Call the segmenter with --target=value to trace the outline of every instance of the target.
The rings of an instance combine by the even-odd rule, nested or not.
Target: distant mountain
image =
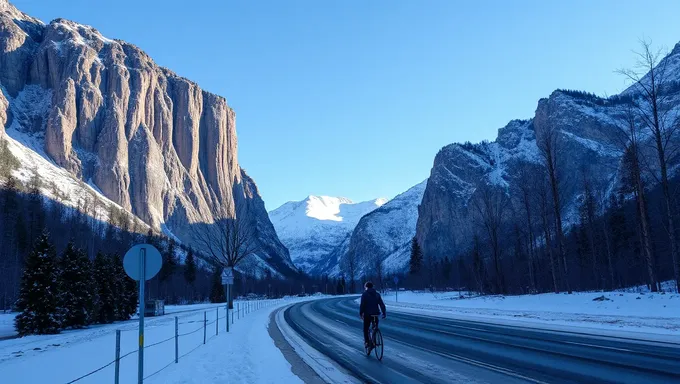
[[[353,255],[356,259],[356,278],[371,275],[375,269],[375,263],[379,260],[382,265],[384,274],[401,273],[407,272],[410,254],[411,241],[416,232],[416,226],[418,211],[426,186],[426,181],[423,181],[388,202],[379,208],[363,216],[343,246],[336,253],[337,259],[328,261],[321,273],[326,273],[335,276],[343,272],[343,267],[346,263],[347,258]]]
[[[364,215],[384,205],[387,200],[383,198],[364,202],[355,203],[347,198],[323,196],[309,196],[301,201],[286,203],[268,214],[279,238],[288,249],[292,260],[296,267],[305,272],[310,273],[318,269],[319,265],[325,264],[327,260],[351,233],[358,222]]]

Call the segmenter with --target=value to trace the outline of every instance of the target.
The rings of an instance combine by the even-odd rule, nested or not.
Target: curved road
[[[307,343],[330,358],[362,381],[373,383],[517,383],[680,383],[680,344],[649,342],[568,332],[559,332],[478,322],[431,317],[392,311],[380,324],[385,342],[384,361],[378,362],[374,356],[366,357],[363,351],[363,340],[356,299],[346,297],[305,302],[293,305],[285,310],[284,319]]]

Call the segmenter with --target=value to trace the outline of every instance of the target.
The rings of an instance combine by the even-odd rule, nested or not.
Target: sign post
[[[395,288],[395,302],[398,302],[398,290],[399,292],[398,285],[399,279],[396,275],[394,278]]]
[[[222,284],[225,288],[225,294],[227,302],[227,311],[226,315],[227,323],[227,332],[229,332],[229,309],[233,309],[231,304],[231,287],[233,284],[234,280],[233,267],[228,267],[224,269],[221,277],[222,279]]]
[[[144,327],[145,305],[145,281],[154,277],[160,270],[162,263],[162,258],[159,251],[153,246],[148,244],[138,244],[130,249],[125,255],[123,262],[124,270],[129,277],[139,282],[139,329],[138,364],[138,383],[143,384],[144,348]]]

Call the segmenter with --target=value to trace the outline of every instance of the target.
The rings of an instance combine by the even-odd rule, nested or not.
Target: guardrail
[[[174,348],[174,358],[160,368],[145,376],[144,381],[174,364],[178,364],[180,359],[193,352],[212,339],[219,336],[221,320],[224,324],[223,328],[226,332],[230,332],[230,327],[234,322],[257,310],[279,304],[284,299],[274,299],[272,300],[255,300],[234,302],[235,309],[227,311],[226,304],[209,309],[201,309],[181,311],[170,314],[170,316],[181,314],[186,321],[180,322],[180,316],[174,316],[174,333],[160,340],[144,346],[145,356],[147,356],[147,350],[173,342]],[[123,330],[117,329],[115,333],[115,357],[112,361],[65,383],[70,384],[77,383],[109,367],[114,366],[114,383],[119,384],[121,375],[121,363],[128,357],[139,353],[136,348],[131,351],[121,355],[121,334],[137,333],[139,329],[131,329]],[[202,331],[202,341],[198,338],[198,343],[189,350],[180,355],[181,340],[187,340]],[[180,333],[180,325],[187,327],[195,324],[200,324],[196,327],[191,327],[186,331]],[[193,316],[199,315],[203,313],[202,319],[192,320]]]

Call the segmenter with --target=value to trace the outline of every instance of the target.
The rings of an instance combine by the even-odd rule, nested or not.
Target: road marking
[[[636,351],[628,349],[612,347],[599,345],[583,343],[567,341],[558,341],[561,343],[571,344],[575,345],[584,346],[595,348],[605,349],[619,351],[633,353],[637,353]]]
[[[499,367],[491,364],[475,360],[451,353],[447,353],[431,350],[398,340],[394,339],[392,341],[402,344],[427,352],[436,354],[440,356],[445,357],[463,362],[472,365],[487,369],[510,376],[538,384],[549,384],[549,383],[528,377],[503,367]]]

